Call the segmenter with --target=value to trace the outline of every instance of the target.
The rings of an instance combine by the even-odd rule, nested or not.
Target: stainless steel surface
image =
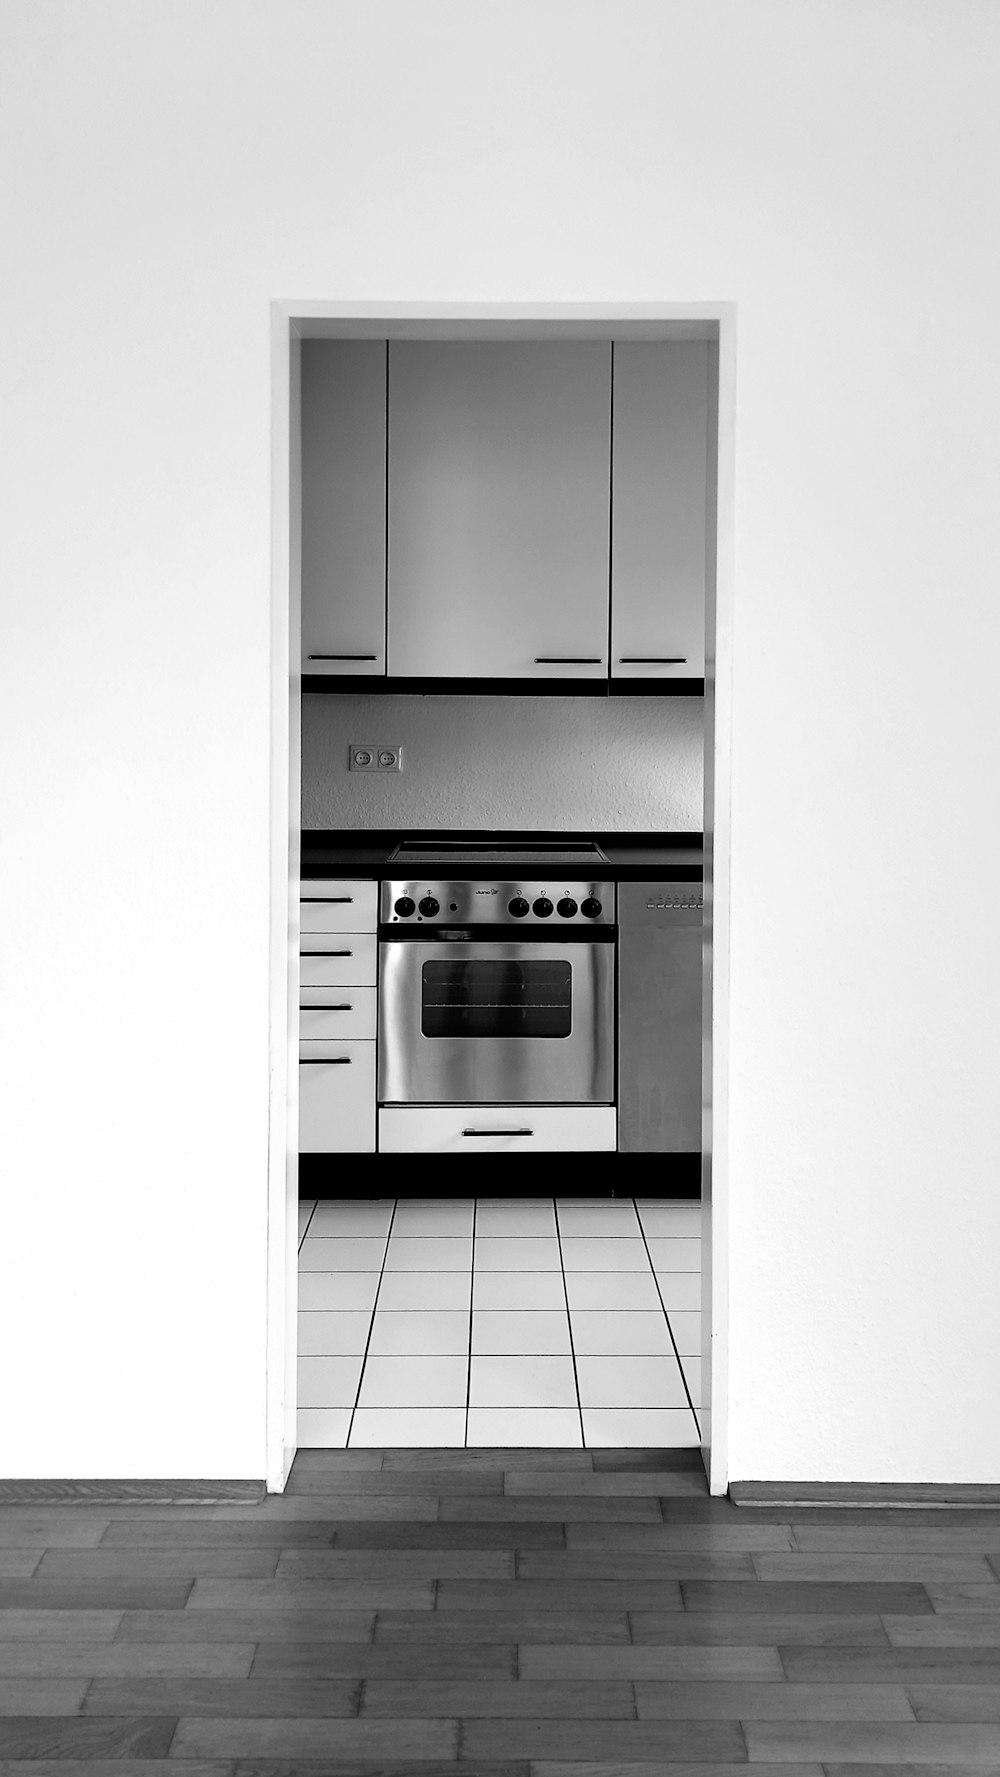
[[[702,997],[703,891],[701,883],[662,880],[619,884],[618,1062],[619,1148],[622,1152],[698,1153],[702,1144]]]
[[[378,912],[381,923],[395,925],[400,931],[451,926],[505,925],[528,929],[543,927],[554,936],[568,927],[590,929],[613,926],[615,918],[615,883],[603,880],[572,880],[552,874],[546,877],[468,881],[407,879],[381,883]],[[527,911],[511,913],[511,901],[527,902]],[[549,903],[551,910],[547,915],[534,910],[536,902]],[[586,905],[600,902],[600,913],[584,912]],[[411,903],[412,911],[396,912],[397,903]],[[569,912],[568,903],[572,902],[576,910]],[[437,911],[428,911],[431,903]]]
[[[380,943],[378,1097],[381,1104],[601,1104],[614,1102],[614,943],[550,941],[525,935],[525,940],[491,939],[459,941],[387,939]]]
[[[561,863],[607,862],[606,854],[596,842],[527,841],[506,846],[500,841],[494,839],[482,842],[463,840],[404,840],[390,853],[387,861],[408,860],[431,862],[510,863],[530,860],[534,864],[557,865]]]

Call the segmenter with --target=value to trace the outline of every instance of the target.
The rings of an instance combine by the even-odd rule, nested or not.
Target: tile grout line
[[[562,1280],[566,1311],[567,1326],[580,1425],[581,1448],[586,1448],[585,1434],[582,1403],[580,1393],[567,1283],[558,1210],[558,1199],[552,1198]]]
[[[350,1440],[363,1386],[365,1369],[372,1337],[379,1295],[385,1273],[387,1257],[398,1203],[398,1199],[394,1199],[388,1227],[380,1272],[372,1308],[368,1334],[363,1355],[354,1405],[352,1409],[344,1448],[350,1448]]]
[[[297,1253],[301,1253],[305,1240],[307,1237],[318,1206],[318,1200],[314,1200],[305,1228],[300,1236],[297,1249]]]
[[[475,1256],[477,1213],[477,1198],[472,1199],[473,1208],[469,1274],[469,1321],[467,1375],[467,1386],[463,1443],[463,1448],[468,1448],[469,1415],[471,1400],[471,1387],[472,1353],[473,1349]]]
[[[695,1424],[696,1431],[701,1439],[701,1428],[697,1413],[694,1407],[683,1366],[666,1306],[663,1301],[659,1279],[653,1265],[646,1234],[637,1201],[633,1200],[635,1212],[657,1294],[667,1327],[673,1352],[681,1378],[685,1396]]]

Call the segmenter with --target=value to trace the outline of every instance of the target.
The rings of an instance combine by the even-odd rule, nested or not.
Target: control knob
[[[587,897],[581,904],[580,910],[587,919],[596,919],[602,914],[602,904],[598,899],[591,897]]]
[[[440,905],[437,899],[431,895],[427,895],[420,900],[419,905],[419,911],[423,916],[428,918],[436,916],[440,910]]]
[[[401,896],[394,902],[394,910],[396,914],[402,917],[407,917],[413,914],[415,910],[415,903],[411,897],[407,896]]]
[[[557,913],[564,918],[572,918],[577,912],[578,908],[577,903],[572,897],[566,896],[559,900],[557,904]]]
[[[529,913],[529,902],[522,896],[515,896],[508,902],[508,911],[512,917],[519,919],[523,918]]]
[[[552,914],[553,910],[553,903],[546,896],[536,898],[532,905],[532,910],[537,917],[546,918]]]

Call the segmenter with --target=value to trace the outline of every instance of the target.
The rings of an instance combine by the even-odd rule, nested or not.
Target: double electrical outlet
[[[398,745],[364,745],[351,743],[349,764],[350,770],[400,772],[403,768],[402,747]]]

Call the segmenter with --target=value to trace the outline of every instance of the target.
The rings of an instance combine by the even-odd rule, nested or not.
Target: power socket
[[[403,768],[402,746],[397,745],[381,744],[377,745],[352,743],[349,752],[349,769],[363,771],[386,771],[401,772]]]

